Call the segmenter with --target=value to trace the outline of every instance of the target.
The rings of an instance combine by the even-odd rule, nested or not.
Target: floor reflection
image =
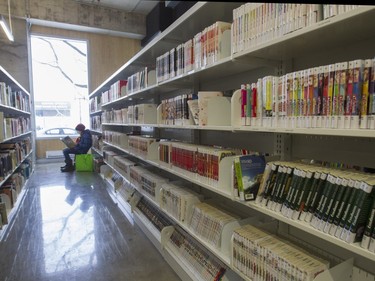
[[[0,281],[126,281],[141,281],[145,280],[162,281],[174,281],[179,279],[148,239],[137,226],[130,223],[111,200],[100,177],[94,173],[61,173],[59,168],[62,163],[39,164],[31,179],[29,191],[6,240],[0,243]]]
[[[67,270],[76,269],[87,265],[92,266],[98,262],[95,253],[94,213],[93,198],[93,188],[89,185],[83,185],[76,182],[80,178],[72,177],[66,177],[65,186],[58,185],[41,187],[40,192],[40,200],[42,215],[42,234],[44,246],[45,270],[46,273],[56,273],[63,270]]]

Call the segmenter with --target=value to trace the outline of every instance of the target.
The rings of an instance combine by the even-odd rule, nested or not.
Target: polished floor
[[[93,173],[60,173],[61,163],[43,163],[37,164],[35,170],[30,179],[28,192],[13,224],[7,232],[0,246],[0,280],[9,281],[112,281],[139,281],[146,280],[159,281],[179,280],[178,277],[137,225],[128,220],[111,200],[109,196],[104,189],[104,183],[98,175]]]

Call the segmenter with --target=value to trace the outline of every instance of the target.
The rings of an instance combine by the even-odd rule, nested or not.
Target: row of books
[[[207,243],[220,250],[223,232],[225,227],[240,220],[240,216],[228,212],[211,201],[203,201],[203,197],[187,188],[179,182],[171,182],[165,178],[159,177],[151,172],[145,167],[139,166],[122,155],[113,156],[115,165],[121,167],[125,174],[129,174],[128,179],[145,195],[155,203],[150,202],[143,196],[137,205],[141,211],[154,225],[160,232],[163,227],[174,224],[168,217],[172,217],[181,223]],[[231,249],[232,253],[233,266],[245,274],[250,274],[250,271],[245,273],[243,266],[249,266],[248,270],[252,270],[261,277],[265,277],[267,270],[279,270],[278,276],[284,275],[293,278],[302,274],[294,268],[288,270],[284,267],[290,262],[289,255],[282,254],[285,249],[299,257],[301,262],[290,264],[294,266],[297,264],[306,276],[315,276],[322,271],[328,268],[328,263],[311,255],[305,256],[306,252],[299,253],[300,249],[274,236],[270,239],[264,239],[270,243],[263,246],[270,250],[276,242],[283,250],[279,256],[275,256],[275,263],[270,263],[267,269],[264,264],[257,264],[255,260],[244,262],[255,254],[246,246],[250,243],[258,243],[257,239],[250,240],[245,244],[243,240],[251,236],[243,234],[252,226],[247,226],[234,229],[232,237],[234,242]],[[169,240],[179,251],[181,257],[189,263],[204,280],[214,280],[205,267],[201,268],[202,264],[198,255],[202,246],[192,239],[179,227],[175,225],[175,229]],[[181,231],[187,240],[183,243],[195,243],[195,248],[189,248],[189,252],[184,252],[184,244],[176,243],[180,239]],[[217,265],[216,258],[206,252],[206,259],[212,259],[213,263]],[[214,267],[210,264],[211,275]],[[192,256],[191,251],[196,252],[196,255]],[[212,261],[205,261],[204,266]]]
[[[178,250],[179,255],[185,262],[189,264],[196,276],[200,276],[200,280],[211,281],[218,281],[222,279],[226,272],[226,267],[215,256],[211,255],[197,242],[187,233],[181,227],[175,226],[174,230],[169,240],[171,244]]]
[[[180,95],[170,98],[161,100],[161,121],[160,119],[161,124],[172,125],[184,125],[189,124],[189,120],[191,115],[188,104],[188,101],[197,98],[197,95],[190,92],[185,94]]]
[[[102,117],[101,115],[97,115],[95,116],[91,116],[90,119],[90,128],[93,130],[97,131],[101,131],[102,129]]]
[[[24,139],[23,140],[12,143],[0,143],[0,152],[2,155],[7,154],[9,154],[11,158],[10,166],[14,168],[15,167],[29,154],[32,148],[31,145],[31,141],[30,137]],[[6,173],[4,170],[0,169],[0,173],[3,177]],[[8,165],[2,161],[3,167]],[[1,175],[0,178],[1,180]]]
[[[124,149],[127,149],[129,146],[129,137],[127,134],[115,131],[108,130],[104,130],[106,131],[103,131],[103,137],[106,142],[113,144],[120,147]]]
[[[104,151],[104,158],[108,164],[115,168],[125,180],[132,184],[134,188],[154,202],[162,210],[179,222],[186,224],[191,220],[193,204],[203,201],[203,196],[192,191],[180,182],[173,182],[168,179],[157,174],[149,167],[142,166],[132,161],[124,155],[119,154],[113,151]]]
[[[143,158],[148,159],[149,153],[151,151],[150,146],[159,142],[159,139],[154,138],[150,137],[136,136],[129,136],[128,142],[128,146],[129,152],[138,155]]]
[[[93,113],[101,110],[102,100],[102,96],[100,95],[94,97],[89,100],[89,105],[90,113]]]
[[[13,117],[4,117],[4,116],[3,112],[0,112],[0,141],[9,138],[15,137],[28,132],[31,130],[31,126],[30,119],[29,117],[21,117],[23,116],[11,118]]]
[[[325,19],[342,14],[350,11],[359,7],[359,5],[351,5],[339,4],[341,5],[333,4],[324,4],[323,7],[323,19]]]
[[[218,186],[219,174],[224,172],[220,170],[220,162],[225,158],[231,156],[243,154],[243,150],[230,148],[218,147],[214,147],[185,143],[174,141],[161,140],[159,143],[159,163],[177,171],[188,172],[188,175],[202,182],[210,185],[214,187]]]
[[[2,229],[3,225],[8,224],[8,217],[17,200],[18,197],[22,190],[25,185],[26,180],[29,178],[32,168],[32,159],[27,159],[12,175],[6,182],[1,185],[0,190],[0,229]]]
[[[151,70],[147,67],[145,67],[145,68],[138,72],[128,77],[127,84],[127,93],[130,94],[155,84],[156,83],[155,78],[156,80],[155,74],[155,70]]]
[[[158,208],[153,204],[148,201],[143,196],[138,203],[137,205],[137,209],[139,209],[142,213],[155,227],[158,231],[161,231],[164,227],[172,225],[172,221]]]
[[[221,247],[221,235],[223,231],[224,226],[232,222],[238,221],[240,218],[236,215],[222,210],[217,207],[212,205],[205,202],[202,202],[194,204],[193,210],[190,222],[188,224],[189,228],[200,237],[204,239],[205,241],[218,249],[222,248]]]
[[[225,173],[230,178],[230,171],[222,171],[220,168],[221,161],[225,158],[231,156],[231,157],[251,153],[246,150],[221,147],[198,145],[176,141],[167,140],[141,136],[130,136],[124,133],[106,130],[104,133],[104,138],[106,142],[113,144],[145,159],[150,160],[158,161],[160,165],[182,173],[213,187],[219,187],[219,175]],[[246,179],[250,182],[255,179]],[[257,162],[254,159],[254,164]],[[257,174],[256,178],[260,177]]]
[[[253,280],[302,280],[311,281],[322,272],[329,269],[329,262],[313,255],[305,250],[282,239],[259,229],[251,225],[246,225],[234,230],[233,237],[232,262],[233,267],[248,277]]]
[[[374,189],[372,188],[375,181],[373,176],[349,170],[342,171],[335,169],[290,162],[271,162],[266,164],[264,169],[252,158],[251,161],[257,170],[255,174],[257,179],[249,175],[244,182],[244,190],[247,181],[249,186],[257,185],[257,190],[253,192],[252,201],[256,198],[256,202],[264,207],[280,213],[290,219],[308,222],[313,227],[330,234],[349,243],[361,241],[362,247],[367,248],[371,251],[375,250],[375,236],[373,218],[375,214]],[[203,175],[212,181],[207,181],[209,185],[215,186],[214,180],[210,176],[212,171],[211,166],[218,164],[214,161],[209,161],[210,157],[217,157],[218,153],[225,154],[229,152],[223,149],[206,147],[200,152],[209,153],[199,160],[198,156],[200,147],[195,145],[161,140],[159,144],[160,162],[166,162],[166,155],[171,160],[172,170],[176,166],[181,169],[185,169],[193,175],[199,165],[193,163],[206,162],[200,167],[205,167],[207,174]],[[263,159],[261,163],[264,167],[264,157],[257,155],[238,156],[243,152],[237,151],[230,151],[230,155],[234,155],[233,160],[244,158],[246,162],[248,157],[256,157],[256,160]],[[171,154],[174,148],[179,151],[180,159],[176,160]],[[155,198],[157,191],[145,188],[145,190]],[[138,171],[140,177],[146,171]],[[141,142],[143,137],[134,137]],[[165,151],[166,148],[170,152],[169,156]],[[372,235],[374,240],[370,243]],[[229,171],[221,171],[225,173]]]
[[[160,56],[156,60],[156,80],[158,83],[187,73],[193,70],[197,70],[210,65],[226,57],[230,56],[231,23],[218,21],[200,31],[193,38],[189,39],[184,43],[180,44],[174,48]]]
[[[92,147],[99,151],[102,151],[103,147],[103,136],[101,135],[92,134]]]
[[[119,80],[117,81],[111,85],[109,90],[102,92],[101,96],[101,100],[102,105],[116,100],[127,95],[127,80]]]
[[[10,174],[14,172],[14,170],[24,159],[31,151],[31,144],[30,137],[26,139],[15,143],[1,143],[0,146],[0,183],[6,177]]]
[[[3,105],[15,108],[23,111],[30,112],[30,104],[29,95],[21,91],[19,91],[13,90],[11,86],[6,84],[5,82],[0,82],[0,104]]]
[[[375,212],[375,191],[373,187],[375,183],[374,175],[347,169],[335,169],[292,162],[269,162],[266,166],[261,185],[255,202],[262,206],[279,213],[293,220],[298,220],[308,223],[313,227],[319,230],[349,243],[360,242],[362,247],[375,252],[375,235],[373,219]]]
[[[132,124],[156,124],[158,121],[160,124],[173,125],[189,125],[193,124],[203,126],[207,125],[209,117],[208,112],[209,102],[212,98],[223,97],[223,92],[215,91],[200,91],[196,94],[192,94],[190,90],[189,93],[180,95],[172,98],[162,100],[160,106],[160,121],[157,117],[157,110],[158,106],[155,104],[142,104],[132,105],[125,108],[108,110],[104,111],[101,115],[101,121],[105,123]],[[97,115],[92,117],[94,127],[96,127],[100,124],[96,121],[100,119]]]
[[[312,25],[326,18],[331,17],[358,7],[357,5],[333,5],[311,4],[285,3],[246,3],[233,10],[232,39],[232,54],[240,52],[281,37],[287,34]]]
[[[216,257],[212,255],[202,246],[197,242],[179,226],[175,225],[173,232],[169,238],[170,245],[178,251],[179,258],[189,265],[190,269],[194,272],[195,275],[200,277],[200,280],[205,280],[210,281],[217,280],[221,280],[226,271],[225,267]],[[154,226],[160,232],[164,227],[173,225],[173,222],[158,208],[144,197],[142,197],[137,204],[137,207]]]
[[[156,124],[157,120],[157,104],[138,104],[136,105],[132,105],[121,109],[104,111],[102,114],[102,119],[104,123],[132,124]]]
[[[128,124],[128,108],[126,107],[127,108],[116,109],[106,110],[102,113],[101,118],[103,123],[111,123],[124,124]]]
[[[369,59],[363,60],[359,59],[354,61],[336,63],[293,72],[282,76],[268,76],[261,78],[255,83],[241,85],[241,124],[259,127],[290,128],[308,128],[375,129],[375,79],[373,74],[375,67],[375,59]]]

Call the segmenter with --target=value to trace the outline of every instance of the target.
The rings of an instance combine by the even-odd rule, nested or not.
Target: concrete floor
[[[180,280],[157,250],[139,228],[126,218],[112,201],[104,188],[104,184],[101,178],[95,173],[60,173],[60,167],[63,163],[37,163],[35,170],[30,179],[28,192],[12,226],[8,230],[0,247],[0,280],[9,281],[100,281],[139,281],[146,280],[159,281]]]

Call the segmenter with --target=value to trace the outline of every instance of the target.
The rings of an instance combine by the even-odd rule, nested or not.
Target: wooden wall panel
[[[36,142],[36,157],[37,159],[46,158],[46,151],[62,150],[66,147],[65,144],[62,143],[60,139],[37,139]]]
[[[31,34],[37,35],[50,36],[58,38],[65,38],[81,40],[87,40],[88,44],[89,89],[89,93],[93,91],[113,73],[124,64],[141,49],[140,40],[132,39],[121,37],[75,31],[41,26],[33,25],[31,28]]]

